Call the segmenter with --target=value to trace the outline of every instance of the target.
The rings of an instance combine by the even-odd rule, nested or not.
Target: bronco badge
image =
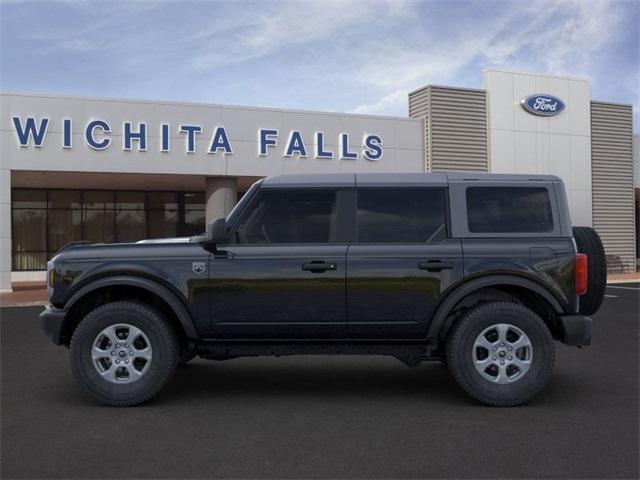
[[[203,273],[205,270],[206,269],[205,262],[193,262],[192,267],[193,272],[196,273]]]

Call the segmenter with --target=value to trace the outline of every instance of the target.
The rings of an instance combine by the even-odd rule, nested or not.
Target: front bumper
[[[559,316],[559,318],[563,327],[564,335],[562,342],[568,345],[574,346],[589,345],[591,344],[592,331],[592,321],[591,317],[580,315]]]
[[[39,316],[41,330],[49,337],[50,337],[54,344],[59,345],[65,343],[66,339],[64,336],[65,319],[67,314],[67,310],[55,308],[49,304]]]

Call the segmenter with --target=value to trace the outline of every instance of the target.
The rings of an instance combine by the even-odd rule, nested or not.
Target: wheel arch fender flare
[[[168,288],[157,282],[148,278],[131,275],[113,275],[98,279],[85,285],[72,294],[72,295],[65,303],[65,310],[70,311],[76,303],[90,293],[103,288],[113,286],[129,286],[143,289],[161,298],[171,308],[182,327],[187,337],[191,339],[197,339],[198,335],[193,321],[189,311],[177,295]]]
[[[470,280],[454,288],[437,307],[432,320],[429,325],[427,332],[427,340],[437,340],[442,327],[446,325],[447,319],[453,308],[463,299],[474,292],[484,288],[495,286],[511,286],[520,287],[530,291],[544,298],[551,306],[557,314],[562,314],[564,310],[556,297],[547,289],[535,282],[524,277],[509,275],[491,275]]]

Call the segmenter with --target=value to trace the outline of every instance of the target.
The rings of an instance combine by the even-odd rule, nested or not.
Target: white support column
[[[208,223],[217,218],[226,216],[237,202],[237,181],[235,177],[206,177],[206,222]]]
[[[11,175],[10,170],[4,168],[0,168],[0,291],[11,291],[11,269],[12,265],[11,252]]]

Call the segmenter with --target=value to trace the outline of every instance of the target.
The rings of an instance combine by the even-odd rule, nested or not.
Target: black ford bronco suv
[[[150,399],[168,382],[177,366],[196,356],[222,361],[243,356],[306,354],[381,354],[394,356],[411,367],[431,359],[444,362],[463,390],[482,403],[498,406],[520,405],[541,391],[552,375],[555,339],[568,345],[587,345],[591,342],[592,318],[602,302],[606,280],[604,253],[599,237],[591,228],[571,226],[564,184],[554,176],[449,173],[445,174],[367,174],[285,175],[266,178],[255,183],[228,216],[209,223],[206,233],[193,238],[121,244],[69,244],[47,264],[50,304],[40,316],[42,329],[56,344],[69,346],[73,373],[85,391],[106,405],[131,406]]]

